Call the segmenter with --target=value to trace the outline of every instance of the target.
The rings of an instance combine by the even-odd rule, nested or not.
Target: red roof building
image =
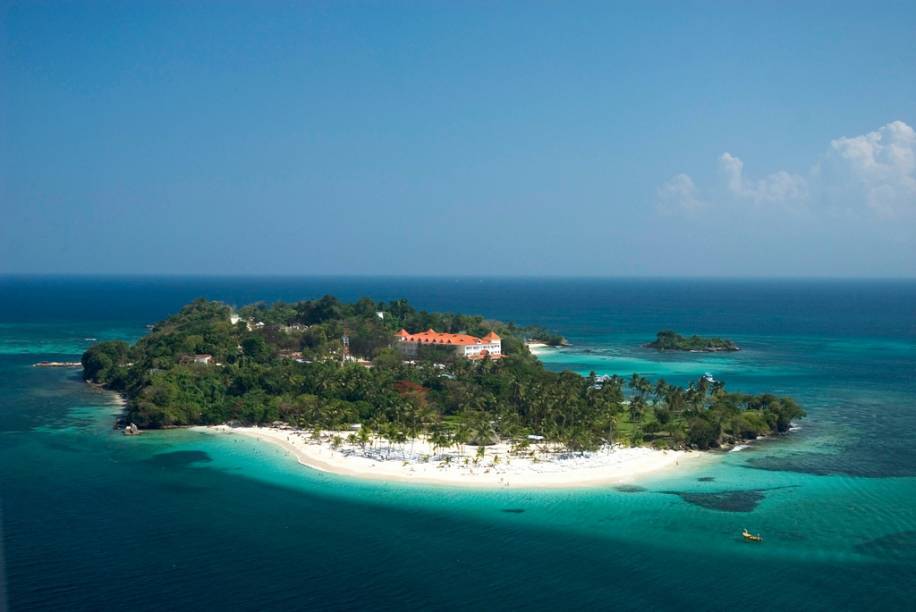
[[[397,345],[406,356],[416,356],[419,346],[439,346],[454,347],[458,355],[471,359],[481,359],[486,356],[495,359],[501,357],[501,338],[492,331],[482,338],[464,334],[456,334],[437,332],[433,329],[413,334],[402,329],[394,335]]]

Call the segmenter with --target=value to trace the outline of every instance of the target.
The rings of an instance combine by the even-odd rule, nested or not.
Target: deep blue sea
[[[916,281],[302,278],[0,278],[0,606],[14,610],[405,609],[526,609],[913,610],[916,599]],[[96,339],[137,339],[152,324],[198,296],[235,304],[320,297],[328,292],[344,299],[405,297],[424,309],[458,311],[549,327],[566,335],[573,346],[543,356],[548,368],[607,374],[642,374],[683,384],[709,370],[733,389],[795,395],[810,414],[790,436],[711,458],[689,472],[648,478],[631,487],[541,491],[481,491],[359,481],[311,471],[278,450],[252,441],[185,431],[153,432],[129,439],[110,429],[117,409],[111,394],[83,385],[74,370],[31,368],[38,360],[74,360]],[[640,347],[662,328],[734,338],[745,350],[734,354],[659,354]],[[742,527],[765,534],[763,545],[746,544],[739,535]]]

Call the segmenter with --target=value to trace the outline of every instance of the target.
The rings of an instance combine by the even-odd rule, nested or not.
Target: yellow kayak
[[[751,533],[745,528],[742,533],[743,536],[746,541],[760,542],[764,541],[763,540],[762,536],[758,534],[756,535]]]

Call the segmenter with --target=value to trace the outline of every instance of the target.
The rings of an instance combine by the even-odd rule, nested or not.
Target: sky
[[[0,274],[460,275],[916,277],[916,2],[902,2],[195,2],[0,2]]]

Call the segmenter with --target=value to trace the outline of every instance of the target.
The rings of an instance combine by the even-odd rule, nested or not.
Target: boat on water
[[[747,529],[743,529],[742,535],[746,541],[758,542],[762,542],[764,540],[760,534],[754,534],[750,533]]]
[[[72,362],[46,361],[39,361],[41,362],[34,363],[32,367],[49,368],[71,368],[82,367],[82,363],[78,361]]]
[[[716,382],[716,380],[711,373],[707,372],[706,371],[702,377],[706,382],[711,383],[711,384]]]

